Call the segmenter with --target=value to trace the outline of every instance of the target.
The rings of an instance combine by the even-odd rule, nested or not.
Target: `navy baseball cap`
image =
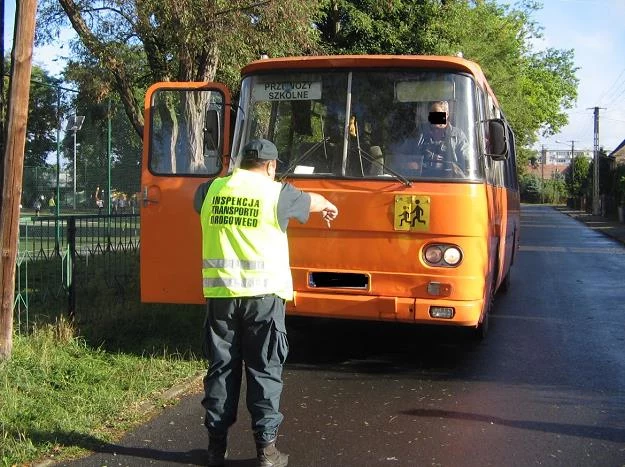
[[[279,161],[277,148],[271,141],[264,139],[255,139],[249,141],[244,147],[242,153],[243,153],[242,158],[247,159],[275,160]]]

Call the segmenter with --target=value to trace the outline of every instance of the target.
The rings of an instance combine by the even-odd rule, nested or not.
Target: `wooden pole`
[[[4,0],[0,0],[0,16],[2,21],[0,25],[0,76],[1,82],[0,89],[0,154],[4,154],[5,135],[4,131],[5,127],[4,102],[4,75],[5,73],[4,52],[5,14],[5,4]],[[2,182],[1,177],[2,167],[0,167],[0,191]]]
[[[12,59],[6,144],[4,158],[4,168],[2,194],[2,204],[0,212],[0,238],[2,243],[0,253],[0,281],[2,288],[0,307],[0,360],[8,360],[11,356],[13,340],[13,308],[15,281],[15,269],[19,232],[19,220],[22,185],[24,155],[31,73],[33,45],[37,4],[37,0],[23,0],[16,3],[16,23]]]

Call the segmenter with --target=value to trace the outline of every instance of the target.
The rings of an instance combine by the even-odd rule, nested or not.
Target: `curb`
[[[591,229],[600,233],[622,244],[625,244],[625,225],[615,220],[595,215],[582,211],[571,209],[567,207],[553,207],[558,211],[570,217],[587,226]]]
[[[206,372],[204,370],[199,372],[194,376],[164,391],[158,398],[160,402],[166,402],[171,400],[186,392],[193,386],[202,381]],[[157,405],[150,401],[144,401],[139,404],[138,412],[143,416],[156,409]]]
[[[162,403],[174,399],[190,390],[195,385],[200,383],[203,379],[206,371],[202,370],[195,375],[180,383],[164,391],[158,398],[160,404],[159,405],[147,400],[140,403],[137,411],[141,416],[145,416],[149,413],[156,410],[156,408],[162,405]],[[40,462],[29,464],[33,467],[49,467],[63,461],[57,459],[48,459]]]

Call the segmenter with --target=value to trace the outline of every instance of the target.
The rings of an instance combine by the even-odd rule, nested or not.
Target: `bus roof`
[[[418,55],[334,55],[330,56],[300,56],[262,59],[252,62],[241,69],[241,76],[253,73],[262,72],[272,72],[278,70],[308,69],[373,68],[412,68],[416,67],[450,69],[468,73],[475,77],[476,81],[497,101],[495,96],[478,64],[463,58],[452,56]]]

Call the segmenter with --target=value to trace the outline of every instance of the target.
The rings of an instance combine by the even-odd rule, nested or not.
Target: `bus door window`
[[[215,175],[221,171],[223,142],[215,133],[224,122],[224,97],[220,92],[203,90],[160,89],[153,96],[150,129],[152,137],[150,141],[149,168],[153,173],[161,175]],[[215,128],[207,129],[208,123],[213,123]]]

